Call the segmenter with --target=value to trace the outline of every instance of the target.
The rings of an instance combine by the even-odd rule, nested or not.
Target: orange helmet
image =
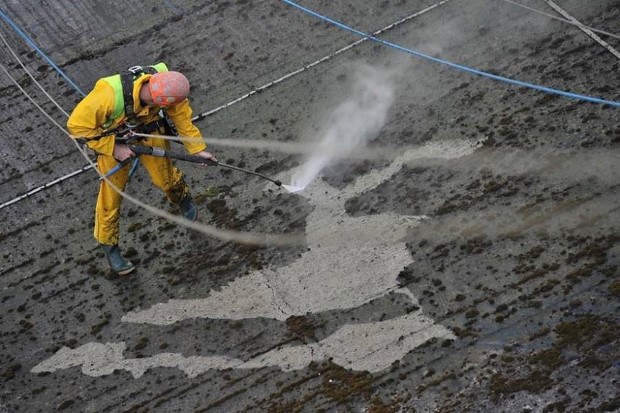
[[[153,101],[160,106],[169,106],[179,103],[188,97],[190,88],[188,79],[182,73],[172,71],[153,74],[149,80],[149,88]]]

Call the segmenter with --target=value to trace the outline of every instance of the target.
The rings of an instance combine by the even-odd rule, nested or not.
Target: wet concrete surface
[[[243,231],[306,233],[307,246],[259,247],[223,242],[167,222],[125,201],[123,209],[121,246],[140,268],[128,279],[110,275],[91,235],[98,179],[92,170],[0,210],[1,342],[0,411],[273,412],[462,412],[598,412],[619,410],[618,381],[620,373],[619,318],[618,109],[552,96],[461,73],[366,42],[198,122],[206,137],[311,142],[332,109],[348,94],[360,65],[394,71],[394,101],[385,124],[370,144],[406,148],[396,158],[370,161],[344,160],[325,169],[307,191],[293,195],[260,180],[227,170],[180,165],[198,198],[201,222]],[[53,2],[5,2],[1,7],[85,91],[99,78],[129,66],[164,61],[189,76],[196,114],[217,107],[334,52],[358,39],[278,2],[127,2],[123,10],[93,0],[74,7]],[[382,35],[386,40],[505,76],[618,101],[618,59],[575,27],[518,9],[504,1],[450,1]],[[86,165],[69,139],[2,75],[0,201],[4,202]],[[429,1],[392,2],[306,1],[301,4],[363,30],[373,31],[436,3]],[[209,146],[220,159],[285,180],[303,161],[303,157],[262,150]],[[67,112],[80,96],[4,23],[1,31],[42,85]],[[556,2],[585,24],[613,32],[620,13],[617,2]],[[46,101],[3,45],[2,64],[61,125],[65,116]],[[128,193],[162,209],[172,210],[141,169],[128,187]],[[523,3],[550,12],[542,1]]]

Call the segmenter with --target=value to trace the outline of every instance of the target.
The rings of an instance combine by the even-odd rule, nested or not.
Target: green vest
[[[115,121],[124,115],[125,109],[125,104],[122,83],[120,74],[110,76],[100,79],[105,81],[113,88],[115,100],[114,108],[111,116],[107,118],[105,122],[102,126],[105,129],[109,128]],[[157,72],[167,72],[168,69],[165,63],[160,63],[147,67],[153,68]],[[129,93],[132,94],[133,90]]]

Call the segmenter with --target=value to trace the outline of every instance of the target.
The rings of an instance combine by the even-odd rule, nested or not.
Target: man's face
[[[147,82],[142,85],[142,86],[140,90],[140,99],[145,105],[150,107],[153,106],[157,106],[152,97],[151,94],[148,82]]]

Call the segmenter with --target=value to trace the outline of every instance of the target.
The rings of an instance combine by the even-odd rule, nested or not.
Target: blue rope
[[[45,54],[4,12],[0,11],[0,17],[6,22],[36,51],[64,78],[84,97],[85,93],[49,58]],[[134,174],[139,164],[139,159],[135,158],[133,161],[129,176],[130,177]],[[119,170],[125,165],[119,164],[107,173],[106,177],[110,176]]]
[[[75,88],[82,96],[85,96],[85,93],[66,75],[64,73],[42,50],[23,32],[4,12],[0,10],[0,17],[16,31],[20,36],[50,64],[61,76],[67,80],[69,84]]]
[[[360,36],[384,45],[424,59],[451,67],[464,72],[485,77],[499,81],[548,93],[564,96],[573,99],[582,100],[594,103],[605,104],[616,107],[620,107],[620,102],[605,100],[600,98],[568,92],[544,86],[513,79],[497,75],[473,68],[454,63],[449,61],[427,55],[423,53],[383,40],[351,27],[297,4],[290,0],[282,0],[283,2],[308,14],[338,27],[342,29],[356,34]]]

